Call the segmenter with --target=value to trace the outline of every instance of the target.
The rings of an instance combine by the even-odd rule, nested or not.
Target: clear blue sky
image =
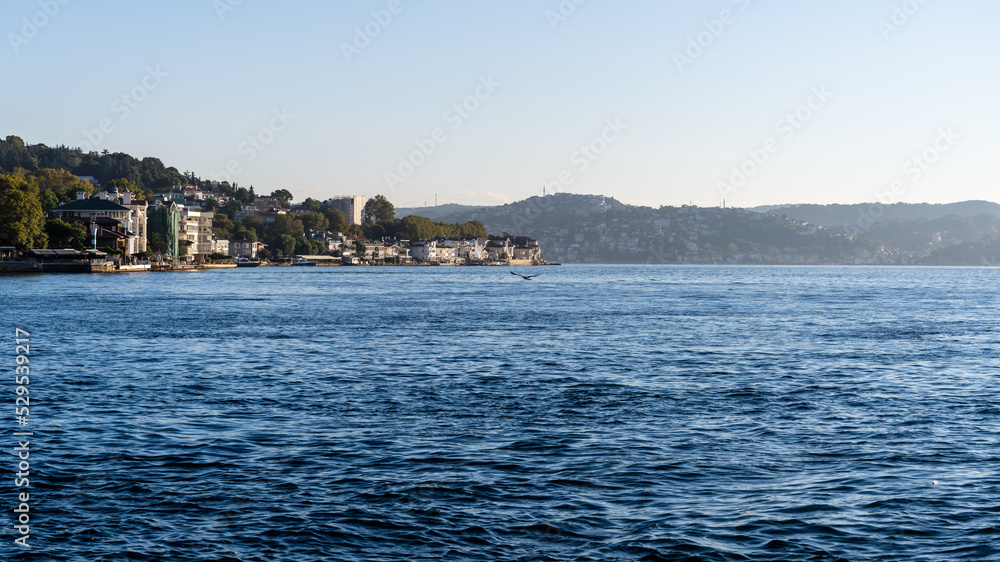
[[[7,0],[0,5],[5,40],[0,50],[4,79],[0,135],[17,134],[30,143],[83,145],[89,134],[95,148],[161,158],[166,164],[210,178],[234,165],[232,179],[261,191],[288,188],[297,198],[386,193],[398,207],[439,202],[480,203],[512,201],[540,193],[544,183],[560,191],[607,194],[634,203],[717,205],[725,192],[730,205],[888,200],[941,202],[998,198],[995,165],[1000,149],[1000,33],[996,33],[1000,4],[986,0],[845,0],[834,2],[790,0],[584,0],[400,0],[389,24],[378,24],[372,14],[397,6],[389,0],[351,1],[176,0],[168,3],[109,0]],[[412,156],[413,170],[399,167],[421,139],[430,156]],[[764,164],[747,163],[749,152],[768,155]],[[831,93],[827,101],[810,95],[815,87]],[[93,132],[104,121],[112,127],[99,139]],[[807,117],[790,128],[785,114]],[[464,101],[475,111],[447,112]],[[926,151],[933,164],[910,161]],[[577,150],[593,144],[593,161]],[[734,165],[752,173],[732,179]],[[699,36],[704,47],[684,53]],[[374,37],[355,38],[367,26]]]

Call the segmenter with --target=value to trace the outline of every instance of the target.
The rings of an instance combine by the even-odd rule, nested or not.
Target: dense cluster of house
[[[308,238],[322,242],[329,253],[338,255],[343,264],[407,264],[416,263],[446,265],[457,265],[479,263],[507,263],[515,265],[535,265],[544,263],[538,241],[527,237],[518,237],[506,239],[492,239],[485,237],[461,238],[455,237],[415,241],[391,238],[373,241],[369,240],[358,241],[339,233],[329,232],[309,232]],[[313,261],[325,261],[324,256],[298,256]]]
[[[204,210],[200,207],[177,202],[166,195],[157,196],[147,201],[135,199],[131,192],[102,191],[91,197],[85,192],[76,192],[76,199],[52,210],[56,217],[66,222],[83,224],[87,229],[90,245],[95,248],[108,248],[126,257],[149,252],[149,241],[158,234],[165,244],[164,256],[177,258],[182,255],[181,248],[182,242],[187,247],[187,257],[191,259],[212,254],[214,249],[214,239],[212,231],[212,220],[214,212]]]
[[[215,254],[256,261],[265,244],[255,240],[220,240],[213,235],[212,224],[214,214],[207,202],[212,199],[223,205],[229,200],[226,196],[189,187],[174,189],[146,200],[136,200],[130,192],[102,191],[93,196],[78,191],[75,200],[54,209],[56,216],[63,221],[84,224],[89,235],[88,246],[113,250],[127,260],[139,254],[156,254],[181,262],[202,262]],[[495,262],[517,264],[544,264],[538,241],[525,237],[503,239],[475,238],[450,238],[414,241],[396,239],[360,240],[338,232],[306,231],[306,238],[321,243],[327,254],[320,256],[296,256],[328,263],[334,256],[339,263],[352,264],[419,263],[449,265]],[[268,224],[288,212],[275,197],[257,197],[253,203],[242,204],[235,218],[259,216]],[[365,197],[351,196],[330,199],[323,204],[343,210],[350,224],[361,224]],[[149,245],[156,236],[166,247],[153,248]]]

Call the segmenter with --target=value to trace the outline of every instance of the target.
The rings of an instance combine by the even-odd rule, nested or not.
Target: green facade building
[[[154,234],[159,234],[167,244],[167,255],[174,258],[179,257],[179,226],[180,212],[176,204],[169,201],[155,200],[148,206],[147,217],[147,234],[151,239]]]

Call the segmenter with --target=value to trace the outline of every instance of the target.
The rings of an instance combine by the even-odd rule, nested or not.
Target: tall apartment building
[[[324,206],[340,210],[344,213],[348,224],[361,225],[363,221],[363,213],[366,202],[366,198],[362,196],[342,196],[329,199],[323,203]]]
[[[167,248],[166,255],[172,257],[177,257],[179,253],[179,209],[173,201],[156,198],[149,206],[148,211],[147,230],[151,239],[154,234],[158,234],[165,243]]]
[[[214,212],[187,207],[180,210],[179,223],[179,241],[191,241],[187,254],[194,256],[196,260],[200,261],[199,256],[206,256],[212,253],[212,242],[213,238],[212,229],[212,220],[214,216]]]

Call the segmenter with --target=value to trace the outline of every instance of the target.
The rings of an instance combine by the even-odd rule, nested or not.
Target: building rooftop
[[[91,212],[120,211],[129,212],[128,208],[110,201],[99,199],[85,199],[81,200],[75,200],[56,208],[54,212]]]

